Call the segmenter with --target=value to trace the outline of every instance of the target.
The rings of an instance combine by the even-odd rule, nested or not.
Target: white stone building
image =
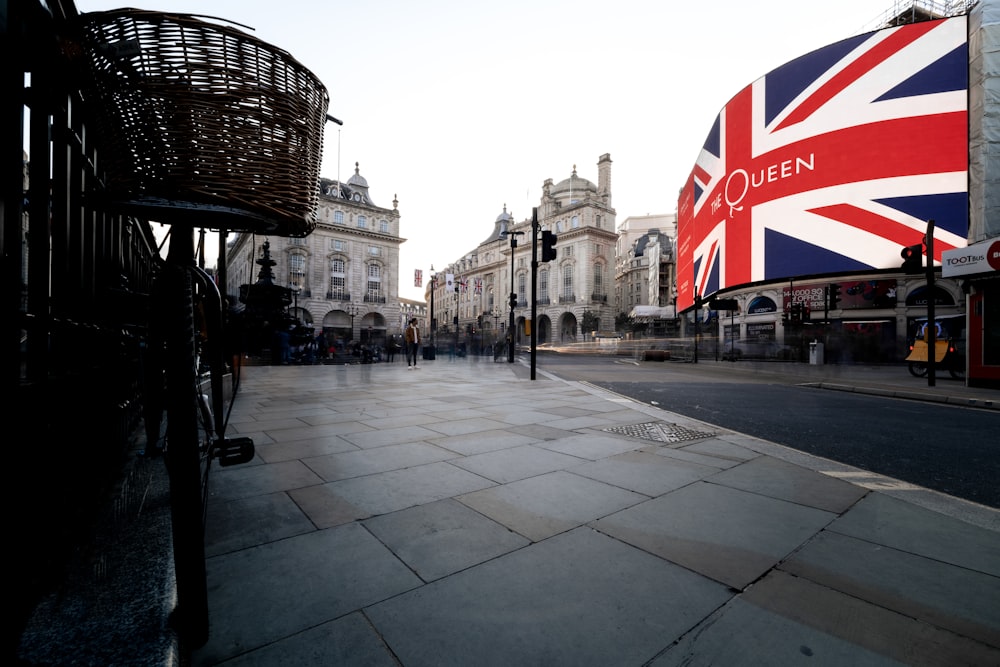
[[[597,161],[597,184],[578,175],[575,166],[568,178],[556,183],[546,178],[538,208],[539,229],[556,233],[556,260],[539,263],[537,273],[537,340],[539,344],[577,341],[594,331],[613,329],[615,312],[612,303],[616,245],[615,212],[612,203],[610,154],[604,154]],[[517,341],[526,343],[526,322],[531,316],[531,213],[518,221],[504,207],[487,239],[459,260],[437,270],[437,288],[432,291],[428,280],[427,301],[433,305],[437,344],[466,343],[474,350],[504,335],[510,327],[509,294],[515,293],[514,324]],[[501,239],[502,229],[516,234]],[[454,278],[450,285],[445,277],[450,275]],[[541,258],[541,240],[537,252]]]
[[[293,289],[294,300],[290,311],[298,320],[318,333],[321,328],[328,338],[383,345],[390,335],[402,333],[399,293],[399,246],[406,240],[400,237],[400,215],[395,197],[390,208],[376,206],[369,194],[369,186],[356,164],[355,172],[346,183],[321,178],[316,229],[306,238],[264,237],[242,234],[230,243],[227,253],[227,294],[239,294],[239,285],[255,283],[260,267],[256,264],[264,239],[269,240],[275,284]]]
[[[614,305],[616,313],[630,314],[636,306],[673,307],[675,268],[676,215],[671,214],[634,216],[627,217],[618,228],[618,241],[616,249],[616,263]]]

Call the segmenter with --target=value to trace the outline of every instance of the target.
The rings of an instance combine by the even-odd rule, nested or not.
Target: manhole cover
[[[605,431],[632,437],[668,443],[700,439],[715,436],[712,432],[699,431],[673,424],[661,422],[649,422],[637,424],[617,426],[603,429]]]

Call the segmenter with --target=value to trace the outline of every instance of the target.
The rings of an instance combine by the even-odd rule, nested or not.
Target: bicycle
[[[226,407],[225,390],[224,328],[221,296],[211,277],[196,265],[192,230],[171,229],[168,235],[169,250],[153,281],[147,346],[146,415],[147,446],[163,453],[169,479],[175,572],[179,602],[172,619],[173,626],[191,647],[202,646],[208,639],[209,620],[205,557],[205,536],[209,475],[213,461],[224,467],[249,462],[256,454],[252,438],[226,438],[226,428],[237,389]],[[158,439],[164,411],[167,416],[165,437],[149,442],[151,436]],[[206,381],[200,372],[201,366],[209,369]],[[207,380],[211,395],[204,394],[203,386]],[[233,382],[238,388],[238,375]]]
[[[168,251],[153,280],[150,296],[145,392],[147,448],[158,449],[164,413],[167,422],[162,448],[169,479],[177,602],[170,619],[180,638],[182,653],[205,644],[209,636],[208,597],[204,546],[209,472],[214,461],[223,466],[245,463],[255,456],[251,438],[226,438],[227,415],[224,395],[225,333],[221,296],[212,278],[197,266],[194,239],[196,228],[304,237],[314,229],[323,131],[326,121],[341,122],[326,113],[329,95],[320,81],[286,52],[229,26],[209,22],[202,16],[120,9],[81,15],[68,31],[71,52],[82,54],[81,88],[95,104],[94,114],[107,176],[103,190],[88,192],[98,207],[170,225]],[[205,381],[198,369],[203,366],[209,370]]]

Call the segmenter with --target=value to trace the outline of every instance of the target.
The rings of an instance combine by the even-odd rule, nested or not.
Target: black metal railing
[[[57,29],[76,11],[71,0],[13,3],[1,29],[6,56],[0,64],[0,155],[25,155],[22,161],[6,159],[0,167],[2,198],[0,233],[5,250],[0,319],[3,323],[2,373],[8,413],[32,435],[9,451],[8,469],[26,483],[32,502],[20,503],[7,528],[9,539],[18,546],[12,555],[19,582],[14,597],[15,616],[21,624],[41,589],[56,588],[69,555],[78,551],[111,489],[117,487],[126,461],[137,440],[143,405],[142,377],[147,297],[159,255],[152,227],[146,222],[103,210],[96,205],[107,179],[97,132],[85,124],[87,102],[77,89],[65,51],[58,47]],[[40,475],[45,488],[35,488],[29,480]]]

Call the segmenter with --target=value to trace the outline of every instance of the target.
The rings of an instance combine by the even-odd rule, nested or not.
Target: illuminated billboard
[[[935,260],[940,261],[942,252],[966,245],[968,222],[968,141],[967,118],[968,58],[966,16],[880,30],[838,42],[784,64],[740,91],[718,115],[678,200],[678,308],[691,307],[696,291],[706,298],[718,290],[748,283],[816,274],[899,268],[901,247],[921,243],[929,219],[935,220]]]

